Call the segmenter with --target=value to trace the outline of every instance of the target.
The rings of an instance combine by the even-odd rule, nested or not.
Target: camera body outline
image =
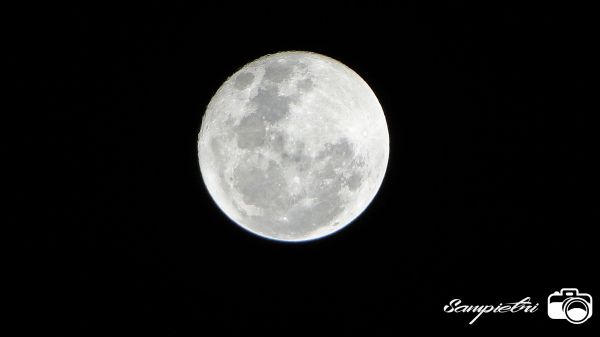
[[[580,324],[588,320],[592,316],[593,302],[591,295],[579,292],[578,288],[562,288],[560,292],[556,291],[548,296],[548,316],[552,319],[560,319],[567,320],[574,324]],[[568,314],[569,306],[576,303],[580,303],[587,308],[587,315],[582,319],[578,321],[572,319]]]

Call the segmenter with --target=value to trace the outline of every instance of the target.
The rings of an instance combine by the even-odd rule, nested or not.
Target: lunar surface
[[[335,232],[346,226],[362,213],[375,196],[383,180],[389,155],[389,138],[384,113],[374,93],[362,78],[345,65],[331,58],[316,53],[295,51],[277,53],[262,57],[246,65],[225,81],[211,100],[203,117],[198,146],[201,173],[208,191],[221,210],[239,226],[259,236],[282,241],[304,241],[319,238]]]

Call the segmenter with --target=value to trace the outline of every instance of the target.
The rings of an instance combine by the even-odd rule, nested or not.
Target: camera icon
[[[581,293],[575,288],[562,288],[560,292],[557,291],[548,296],[548,316],[552,319],[565,319],[574,324],[581,324],[588,320],[592,315],[592,298],[589,294]]]

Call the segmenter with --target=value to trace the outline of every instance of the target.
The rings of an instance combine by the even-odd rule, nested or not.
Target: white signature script
[[[539,303],[532,304],[529,296],[517,302],[507,303],[505,304],[501,303],[495,306],[493,305],[467,305],[461,304],[461,299],[454,299],[450,301],[450,303],[444,306],[444,311],[447,313],[478,313],[468,324],[473,324],[483,313],[516,313],[521,311],[527,313],[532,313],[538,310]]]

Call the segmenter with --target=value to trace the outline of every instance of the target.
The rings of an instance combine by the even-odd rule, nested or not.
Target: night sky
[[[546,296],[566,286],[599,296],[595,260],[597,192],[592,183],[597,172],[590,164],[597,154],[590,116],[595,112],[590,85],[593,43],[583,14],[587,9],[538,7],[472,6],[465,3],[378,5],[373,2],[337,5],[306,1],[271,6],[263,3],[184,6],[150,0],[136,7],[40,9],[19,27],[28,38],[18,39],[27,71],[16,86],[35,85],[41,94],[30,100],[43,106],[24,115],[31,139],[24,137],[26,164],[16,176],[25,182],[16,199],[29,200],[18,219],[26,233],[17,256],[22,265],[21,304],[13,310],[23,319],[22,328],[80,332],[83,336],[155,333],[164,336],[261,336],[265,334],[399,336],[411,329],[485,333],[552,330],[574,335],[592,330],[600,314],[579,326],[546,317]],[[223,81],[243,65],[263,55],[286,50],[314,51],[337,59],[357,72],[372,87],[384,110],[390,134],[390,158],[384,182],[368,209],[346,228],[321,240],[289,244],[259,238],[238,227],[219,210],[204,187],[198,164],[197,140],[204,109]],[[447,314],[442,309],[453,298],[475,306],[519,301],[526,296],[541,307],[535,314],[486,314],[469,327],[473,314]]]

